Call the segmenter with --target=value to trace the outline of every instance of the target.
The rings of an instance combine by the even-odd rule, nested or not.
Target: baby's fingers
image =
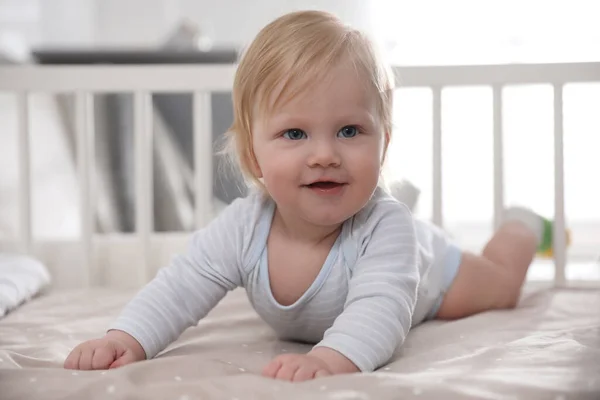
[[[131,351],[127,351],[122,354],[122,355],[118,356],[116,360],[109,365],[109,369],[118,368],[125,365],[130,364],[136,361],[134,356],[132,352]]]
[[[262,373],[264,377],[274,378],[276,377],[278,372],[282,365],[282,361],[278,359],[274,359],[264,368]]]
[[[80,356],[78,369],[83,370],[91,370],[92,368],[92,361],[94,356],[95,350],[94,348],[87,347],[82,350],[81,355],[82,356]]]
[[[81,355],[81,347],[79,346],[74,349],[71,352],[66,359],[64,363],[64,368],[67,369],[78,369],[80,357]]]
[[[97,348],[94,353],[92,359],[91,365],[91,369],[95,370],[102,369],[108,369],[115,360],[116,356],[114,349],[107,346],[102,346],[104,347]]]
[[[294,376],[300,367],[298,363],[292,362],[287,362],[282,364],[282,366],[278,371],[275,377],[276,379],[288,381],[292,381]]]
[[[312,366],[301,366],[295,373],[292,379],[293,382],[301,382],[309,380],[314,379],[316,371],[315,370]]]

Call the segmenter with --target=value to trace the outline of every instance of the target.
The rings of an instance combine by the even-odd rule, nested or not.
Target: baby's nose
[[[308,162],[309,166],[314,167],[325,167],[338,166],[341,162],[341,158],[338,149],[336,145],[327,141],[320,141],[313,146]]]

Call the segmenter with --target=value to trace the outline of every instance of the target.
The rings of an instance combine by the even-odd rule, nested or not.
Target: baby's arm
[[[371,233],[363,243],[349,283],[349,291],[344,310],[338,317],[332,327],[326,331],[323,339],[309,354],[319,357],[319,353],[325,353],[322,357],[324,361],[332,364],[331,373],[352,372],[353,367],[344,360],[351,362],[356,370],[371,372],[389,360],[396,349],[405,339],[410,327],[417,296],[417,286],[419,281],[418,258],[418,250],[413,219],[406,207],[392,200],[382,200],[371,212],[367,221],[367,228]]]
[[[240,255],[244,246],[243,225],[247,220],[245,200],[238,200],[226,209],[205,228],[200,230],[194,234],[189,250],[186,255],[176,257],[170,266],[159,271],[156,277],[138,293],[124,309],[119,317],[109,328],[107,335],[103,338],[87,342],[77,347],[67,359],[65,363],[66,368],[95,369],[114,367],[119,357],[125,357],[123,364],[153,357],[181,335],[185,329],[196,324],[223,298],[227,291],[241,285]],[[97,349],[106,349],[106,354],[101,361],[90,359]]]

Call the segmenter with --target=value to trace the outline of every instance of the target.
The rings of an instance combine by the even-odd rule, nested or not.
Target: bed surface
[[[277,341],[269,328],[252,310],[243,291],[232,292],[200,325],[188,330],[158,358],[109,371],[73,371],[61,369],[64,359],[72,348],[83,340],[100,336],[109,322],[133,294],[101,289],[49,294],[33,300],[0,321],[0,399],[165,399],[182,400],[205,399],[356,399],[515,399],[600,399],[600,289],[561,290],[528,288],[517,310],[485,313],[455,322],[430,322],[413,329],[406,343],[391,363],[376,373],[329,377],[300,384],[273,381],[260,376],[261,369],[272,357],[283,352],[304,352],[309,346]]]

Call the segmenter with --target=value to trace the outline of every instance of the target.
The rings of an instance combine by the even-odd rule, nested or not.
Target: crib
[[[554,89],[554,280],[524,297],[521,311],[491,313],[452,323],[433,322],[417,328],[394,362],[374,374],[358,378],[341,377],[295,386],[264,381],[257,373],[249,377],[267,357],[285,351],[304,350],[301,344],[279,344],[264,330],[240,294],[232,293],[216,311],[213,319],[196,327],[162,358],[120,371],[80,373],[78,377],[57,369],[68,346],[102,331],[102,326],[134,291],[150,279],[173,255],[185,249],[190,232],[155,232],[152,222],[152,93],[193,93],[195,186],[194,228],[203,228],[217,213],[213,206],[212,178],[215,172],[212,155],[210,92],[230,90],[236,66],[194,66],[186,65],[44,66],[0,67],[0,92],[12,92],[18,99],[19,143],[19,238],[0,242],[0,251],[30,254],[43,261],[51,272],[54,292],[32,302],[0,322],[15,333],[19,324],[52,307],[55,323],[77,325],[59,312],[90,319],[80,308],[92,309],[101,298],[108,309],[99,312],[95,327],[72,332],[58,341],[52,353],[41,351],[45,335],[32,321],[31,332],[40,334],[29,341],[39,358],[37,365],[10,344],[0,350],[1,368],[8,367],[0,378],[4,398],[36,398],[41,383],[56,379],[71,388],[66,392],[55,386],[44,398],[102,398],[122,393],[123,398],[157,398],[168,393],[171,398],[296,398],[351,399],[412,397],[419,398],[600,398],[600,312],[600,282],[592,281],[581,282],[567,279],[565,271],[568,262],[565,211],[563,89],[566,84],[600,82],[600,62],[581,63],[410,67],[395,67],[401,87],[419,87],[431,89],[433,126],[432,222],[444,226],[442,92],[447,87],[482,86],[493,89],[493,225],[500,224],[505,195],[503,140],[503,88],[513,85],[548,84]],[[80,237],[74,240],[36,240],[32,234],[29,115],[28,97],[32,92],[75,93],[80,217]],[[93,154],[93,93],[120,92],[134,93],[135,182],[135,232],[131,234],[100,234],[94,231],[95,189]],[[183,356],[200,345],[205,355],[201,360],[181,359],[205,377],[185,377],[186,371],[172,372],[164,381],[157,371],[181,370],[173,356]],[[252,326],[243,332],[256,337],[243,337],[214,322],[229,318]],[[209,333],[214,347],[201,346],[197,335]],[[438,352],[428,351],[433,342]],[[76,302],[80,309],[68,311]],[[137,381],[126,381],[137,373]],[[534,319],[538,325],[528,325]]]

